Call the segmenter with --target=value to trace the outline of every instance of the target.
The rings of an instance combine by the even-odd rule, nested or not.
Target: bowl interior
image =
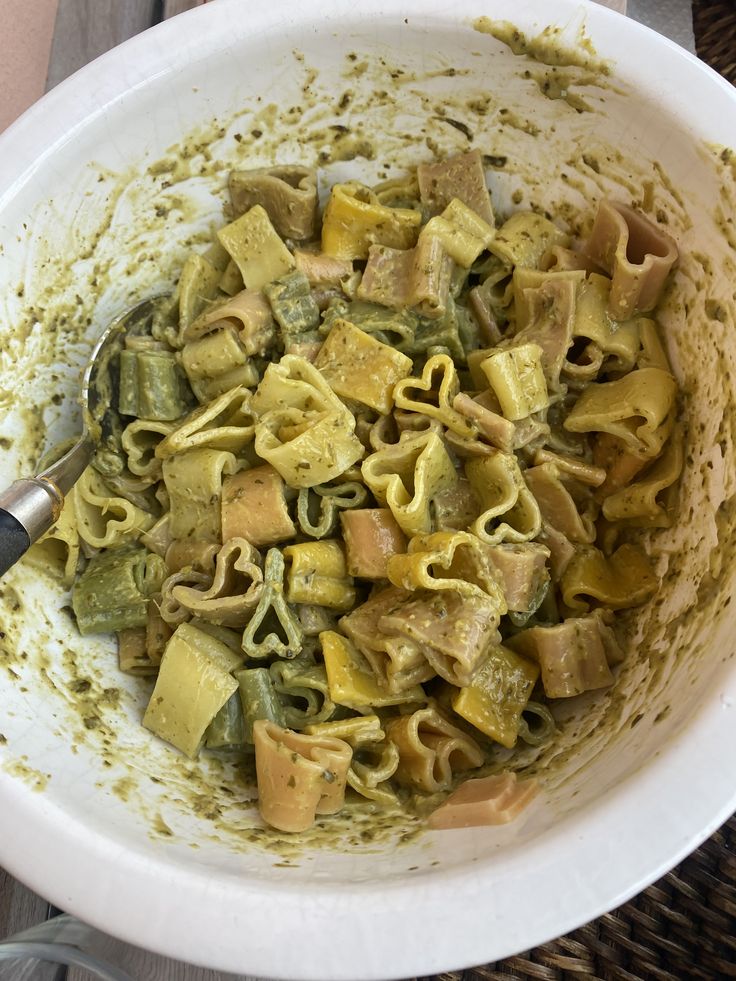
[[[474,21],[473,16],[508,17],[502,2],[469,3],[463,17],[451,16],[440,2],[370,3],[358,13],[328,3],[316,21],[279,3],[247,19],[235,0],[223,0],[126,44],[58,88],[5,135],[0,173],[0,395],[4,477],[31,472],[45,449],[76,432],[78,375],[92,340],[112,317],[147,295],[171,287],[190,248],[204,245],[222,217],[228,170],[277,163],[318,164],[323,188],[348,176],[368,183],[400,174],[420,161],[478,146],[486,156],[495,211],[539,207],[575,234],[584,234],[603,195],[641,206],[677,238],[682,257],[660,317],[682,389],[687,451],[678,525],[650,537],[663,585],[650,605],[626,622],[629,654],[612,691],[561,706],[559,738],[525,761],[542,779],[544,792],[525,820],[506,829],[424,834],[413,824],[360,813],[334,819],[304,845],[265,830],[254,816],[243,776],[230,763],[209,757],[192,764],[139,726],[150,685],[119,675],[112,643],[77,635],[49,545],[40,547],[0,585],[0,667],[4,668],[0,789],[3,799],[0,862],[58,904],[126,939],[202,964],[283,977],[375,977],[432,971],[490,960],[532,945],[598,914],[644,885],[712,830],[731,805],[734,793],[712,776],[733,728],[733,627],[729,604],[733,574],[733,402],[736,257],[734,162],[720,144],[735,143],[736,99],[713,75],[661,38],[593,5],[521,3],[513,17],[530,38],[554,22],[557,56],[538,46],[535,59],[518,56]],[[294,918],[294,943],[276,948],[266,942],[274,902]],[[447,936],[431,929],[433,915],[446,917]],[[362,921],[370,911],[385,928],[377,933]],[[447,911],[447,889],[456,890],[458,909]]]

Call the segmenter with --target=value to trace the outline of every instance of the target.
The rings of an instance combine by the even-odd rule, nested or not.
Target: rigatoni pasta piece
[[[249,387],[256,384],[258,377],[257,370],[250,360],[241,342],[236,328],[224,321],[224,326],[196,340],[187,343],[181,353],[181,360],[193,391],[200,402],[205,402],[237,386]]]
[[[465,393],[460,392],[453,398],[452,405],[455,411],[466,417],[476,428],[478,433],[496,447],[506,452],[512,449],[516,433],[516,429],[513,423],[498,413],[482,405],[476,398],[472,398]]]
[[[495,234],[495,228],[481,217],[458,198],[453,198],[441,214],[430,219],[420,232],[420,236],[434,236],[438,238],[447,254],[460,266],[468,270],[481,253],[488,247]]]
[[[149,349],[136,350],[126,349],[120,352],[118,410],[122,414],[155,421],[172,421],[182,416],[187,410],[187,387],[180,368],[172,351]]]
[[[284,558],[289,564],[287,568],[287,598],[289,603],[314,604],[345,612],[354,605],[356,595],[352,580],[347,571],[344,551],[339,541],[317,541],[286,546],[283,551]]]
[[[669,373],[657,368],[642,368],[633,371],[614,381],[590,384],[582,393],[564,421],[564,428],[571,432],[606,432],[622,440],[631,452],[641,457],[650,458],[657,456],[672,430],[674,409],[678,385]]]
[[[318,202],[316,170],[298,165],[287,165],[231,172],[228,179],[228,187],[234,212],[241,215],[256,205],[261,205],[267,213],[277,233],[283,238],[298,240],[311,239],[315,234]]]
[[[369,642],[375,648],[380,637],[388,652],[412,645],[426,660],[432,671],[453,685],[462,686],[469,684],[491,645],[499,641],[498,625],[505,602],[481,592],[462,596],[450,589],[433,592],[418,592],[411,594],[397,607],[382,614],[378,622],[378,637]],[[340,624],[347,630],[346,619]]]
[[[92,558],[85,570],[75,582],[72,592],[72,604],[80,633],[84,635],[95,633],[113,632],[146,626],[149,596],[159,591],[165,574],[162,560],[136,545],[126,545],[114,550],[100,553]]]
[[[352,750],[346,742],[333,738],[298,734],[266,720],[258,720],[253,726],[259,799],[259,810],[265,822],[284,832],[303,832],[314,823],[316,815],[337,813],[343,806],[348,767],[352,757]]]
[[[286,497],[287,489],[281,476],[269,463],[258,467],[241,471],[225,478],[222,485],[222,535],[225,542],[232,538],[244,538],[257,547],[268,546],[293,538],[297,532],[289,513]]]
[[[543,258],[555,245],[567,245],[570,237],[559,230],[549,219],[530,211],[522,211],[514,214],[499,228],[489,247],[490,251],[508,266],[529,269],[539,269]]]
[[[627,320],[636,313],[652,310],[657,304],[668,275],[678,258],[677,244],[667,232],[655,225],[640,212],[619,202],[604,199],[599,205],[592,231],[585,247],[585,252],[613,278],[608,305],[609,312],[617,320]]]
[[[537,343],[527,343],[517,346],[496,350],[481,362],[480,366],[499,401],[504,416],[509,420],[514,421],[522,419],[547,407],[549,398],[542,362],[542,349]]]
[[[388,577],[394,585],[407,590],[427,589],[434,590],[451,590],[461,596],[486,594],[497,603],[500,615],[507,611],[504,596],[487,548],[474,534],[460,531],[442,531],[412,538],[409,544],[407,553],[394,556],[388,563]]]
[[[449,307],[453,263],[437,236],[425,236],[420,238],[415,248],[410,250],[395,249],[382,245],[372,245],[368,252],[368,261],[356,293],[359,299],[380,304],[398,310],[410,307],[423,316],[434,319],[444,317]]]
[[[431,432],[406,438],[397,445],[375,453],[365,460],[362,467],[363,477],[380,504],[388,505],[401,528],[409,536],[428,532],[431,527],[430,502],[435,495],[453,484],[457,478],[453,464],[439,436]]]
[[[263,356],[273,342],[274,332],[273,318],[270,305],[260,290],[241,289],[221,302],[215,302],[208,306],[181,334],[182,343],[186,345],[210,333],[228,326],[235,329],[246,356]]]
[[[490,195],[487,187],[481,153],[477,148],[468,152],[454,155],[442,161],[418,164],[417,177],[421,199],[432,215],[438,215],[444,211],[453,199],[457,199],[478,215],[487,225],[494,228],[495,222]]]
[[[598,615],[592,615],[587,617],[572,617],[555,626],[534,626],[511,637],[506,642],[513,650],[539,664],[545,693],[550,698],[572,697],[587,691],[609,686],[614,682],[608,662],[614,663],[620,658],[615,639]]]
[[[289,486],[301,488],[326,483],[344,472],[363,456],[363,447],[355,435],[355,419],[333,391],[318,369],[302,358],[286,354],[278,364],[269,365],[250,404],[257,415],[255,446],[258,455],[274,466]]]
[[[501,583],[502,592],[509,612],[524,614],[534,613],[542,602],[549,586],[550,578],[547,569],[547,561],[550,557],[550,549],[536,541],[516,544],[501,544],[487,547],[487,555]]]
[[[360,711],[367,706],[382,707],[417,701],[423,701],[425,697],[422,689],[417,684],[398,692],[389,690],[383,687],[366,658],[348,638],[335,631],[325,631],[319,635],[328,681],[331,699],[336,703]]]
[[[260,205],[255,205],[240,217],[217,232],[218,239],[230,255],[240,270],[244,285],[247,289],[258,290],[289,272],[295,265],[293,256],[276,232],[265,209]]]
[[[238,664],[238,660],[225,645],[187,624],[182,624],[173,634],[166,647],[155,686],[143,719],[144,726],[192,758],[197,756],[207,727],[220,709],[237,688],[237,683],[230,673]]]
[[[238,453],[253,440],[255,432],[255,420],[249,408],[251,394],[246,387],[237,386],[194,410],[175,427],[171,427],[156,447],[155,454],[159,461],[179,453],[198,448],[207,448]]]
[[[537,466],[528,468],[524,474],[524,478],[538,505],[543,519],[563,533],[570,541],[585,544],[592,544],[597,536],[594,520],[597,515],[597,506],[592,513],[580,509],[561,477],[557,467],[552,463],[544,463]],[[590,498],[589,504],[594,504]]]
[[[282,727],[286,725],[283,704],[276,691],[269,669],[264,667],[246,668],[236,671],[234,675],[238,683],[240,698],[244,721],[244,742],[252,745],[254,741],[253,727],[258,720],[269,720]]]
[[[637,546],[626,543],[622,545],[608,558],[594,546],[586,546],[578,550],[568,565],[561,579],[560,586],[564,602],[573,613],[585,613],[589,609],[591,599],[615,610],[638,606],[652,596],[660,584],[648,556]]]
[[[163,462],[163,477],[170,498],[170,530],[173,538],[180,539],[190,538],[221,542],[221,504],[222,484],[224,476],[235,472],[237,466],[235,456],[227,451],[204,448],[197,448],[178,453]]]
[[[367,259],[370,246],[378,244],[397,249],[409,249],[416,243],[421,219],[419,212],[411,209],[391,208],[381,204],[370,189],[356,182],[333,185],[325,210],[322,227],[322,248],[325,253],[339,259]]]
[[[510,770],[486,777],[468,779],[428,816],[427,823],[430,828],[436,830],[446,830],[472,827],[502,825],[514,820],[531,802],[539,791],[539,785],[535,779],[517,780],[517,774]]]
[[[631,527],[669,527],[673,521],[671,501],[662,502],[658,499],[662,493],[674,488],[682,471],[684,460],[682,433],[676,429],[658,459],[654,461],[641,478],[605,498],[602,505],[603,516],[609,521],[624,521]]]
[[[469,684],[453,694],[451,701],[453,710],[460,716],[484,734],[510,750],[516,745],[521,717],[539,675],[539,668],[535,662],[524,659],[504,645],[495,645],[489,649],[486,659],[477,670]]]
[[[395,776],[397,782],[427,793],[433,793],[449,789],[455,773],[481,766],[484,760],[483,752],[472,738],[450,722],[432,705],[400,718],[390,720],[386,726],[387,737],[398,747],[400,759]]]
[[[389,413],[393,407],[393,393],[395,385],[411,373],[412,363],[410,358],[376,339],[346,320],[336,319],[333,324],[314,362],[338,396],[355,400],[383,414]]]
[[[387,566],[390,558],[405,551],[407,546],[407,539],[389,508],[369,508],[343,512],[340,517],[347,558],[347,568],[350,575],[355,577],[376,580],[387,578]]]
[[[245,746],[243,713],[238,692],[236,691],[228,699],[214,717],[204,733],[204,747],[213,750],[242,752]]]
[[[147,651],[147,635],[145,627],[135,627],[122,630],[117,633],[118,652],[118,665],[121,672],[135,676],[143,677],[156,675],[158,671],[158,664],[152,662]]]

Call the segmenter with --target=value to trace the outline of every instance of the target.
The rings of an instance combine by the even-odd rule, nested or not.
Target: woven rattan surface
[[[676,981],[736,978],[736,814],[709,840],[671,872],[622,907],[561,938],[495,964],[437,976],[433,981],[498,981],[510,978],[540,981],[572,981],[579,978],[606,981]],[[693,24],[698,55],[736,85],[736,0],[693,0]]]

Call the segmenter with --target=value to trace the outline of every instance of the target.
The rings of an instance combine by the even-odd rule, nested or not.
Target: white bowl
[[[569,0],[466,0],[459,12],[441,0],[324,0],[319,6],[276,0],[262,6],[222,0],[146,32],[81,71],[37,104],[0,139],[1,394],[4,478],[32,469],[41,449],[74,431],[77,372],[94,334],[117,312],[174,280],[190,237],[200,235],[221,217],[224,175],[232,165],[316,161],[339,121],[379,148],[375,159],[333,161],[323,169],[326,182],[348,174],[376,177],[386,163],[410,165],[435,149],[442,154],[469,146],[462,131],[438,119],[437,105],[470,127],[483,151],[509,160],[488,173],[496,208],[508,211],[514,188],[533,185],[524,198],[559,215],[589,215],[602,192],[632,201],[653,181],[654,208],[664,211],[684,254],[663,320],[685,394],[690,440],[679,524],[653,543],[665,576],[661,592],[641,617],[648,641],[636,640],[613,693],[575,702],[557,748],[542,755],[543,795],[525,820],[505,831],[483,829],[412,836],[404,844],[343,837],[342,850],[321,845],[285,860],[267,835],[249,844],[241,830],[254,820],[241,801],[244,789],[221,764],[187,762],[139,727],[144,684],[120,678],[110,642],[79,638],[62,606],[69,601],[38,556],[13,571],[2,584],[0,863],[54,903],[114,935],[168,955],[220,969],[284,978],[382,978],[431,973],[491,961],[553,938],[616,906],[650,883],[711,834],[736,806],[732,759],[736,738],[733,583],[733,428],[735,231],[734,167],[713,144],[736,145],[736,92],[713,72],[664,38],[598,6]],[[592,112],[543,97],[533,76],[545,70],[471,25],[481,15],[513,21],[531,36],[554,23],[573,46],[582,27],[613,73],[575,88]],[[178,162],[170,147],[186,138],[190,156]],[[484,115],[467,104],[485,94],[490,100]],[[354,93],[346,110],[337,106],[347,89]],[[69,364],[50,368],[61,353]]]

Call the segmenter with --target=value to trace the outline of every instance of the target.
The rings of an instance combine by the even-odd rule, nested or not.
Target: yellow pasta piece
[[[395,777],[398,782],[428,793],[432,793],[449,789],[455,773],[480,766],[484,759],[483,752],[472,738],[450,722],[432,705],[418,710],[412,714],[388,721],[386,728],[388,738],[395,743],[399,751],[400,760]]]
[[[74,492],[74,505],[77,530],[80,538],[93,548],[114,548],[136,539],[144,532],[151,528],[155,522],[155,517],[124,498],[112,492],[94,468],[88,466],[77,482]]]
[[[303,831],[310,827],[318,814],[334,814],[343,807],[347,775],[352,755],[351,747],[340,739],[296,733],[266,719],[258,719],[253,726],[260,814],[266,822],[279,830],[292,833]]]
[[[440,437],[431,431],[423,434],[407,437],[399,443],[371,455],[364,461],[362,469],[363,478],[381,505],[388,505],[402,530],[409,536],[426,533],[431,530],[430,502],[434,496],[450,486],[457,480],[455,469]]]
[[[355,591],[352,578],[348,574],[343,549],[339,541],[316,541],[287,546],[283,551],[284,557],[290,564],[288,571],[288,587],[287,598],[290,603],[314,604],[341,611],[349,610],[355,603]]]
[[[156,447],[155,456],[161,460],[190,449],[205,447],[237,453],[253,440],[255,431],[255,419],[249,408],[251,394],[248,389],[238,386],[221,395],[208,404],[198,407],[175,427],[169,425],[167,434]]]
[[[78,532],[75,499],[75,488],[71,489],[65,500],[58,518],[54,525],[40,538],[37,544],[42,554],[51,552],[55,559],[59,560],[63,567],[63,581],[65,585],[71,585],[74,581],[80,554],[80,537]]]
[[[314,363],[324,376],[335,393],[345,399],[353,399],[383,414],[389,413],[393,407],[393,387],[412,372],[412,362],[410,358],[391,347],[380,342],[346,320],[337,318],[323,343]]]
[[[246,289],[259,290],[274,280],[288,273],[295,265],[294,258],[273,227],[266,211],[261,205],[256,205],[240,217],[217,232],[218,239],[238,266]]]
[[[495,228],[485,221],[458,198],[453,198],[441,214],[430,219],[420,233],[420,238],[434,236],[439,239],[446,253],[459,265],[467,269],[477,259],[481,252],[488,248],[495,235]]]
[[[215,266],[204,257],[195,253],[189,256],[182,268],[178,285],[179,325],[178,334],[169,332],[167,338],[172,346],[181,347],[183,343],[184,332],[197,317],[210,299],[216,295],[220,272]]]
[[[505,614],[507,608],[502,589],[486,546],[474,534],[458,531],[441,531],[428,535],[414,537],[409,543],[408,554],[397,555],[390,559],[387,567],[388,577],[394,585],[409,590],[423,589],[440,590],[450,589],[462,596],[488,594],[497,604],[499,615]]]
[[[672,508],[658,502],[659,495],[675,485],[679,478],[683,465],[683,446],[682,433],[676,429],[665,447],[661,455],[639,480],[605,498],[602,507],[604,517],[610,521],[625,521],[631,526],[656,527],[669,527],[672,522]]]
[[[637,456],[648,458],[656,456],[672,430],[677,387],[675,380],[669,373],[657,368],[640,368],[614,381],[590,384],[582,393],[564,422],[564,428],[571,432],[605,432],[621,439],[630,451]]]
[[[562,232],[550,221],[544,217],[533,212],[516,212],[498,230],[493,240],[488,246],[491,252],[509,266],[538,269],[545,254],[555,245],[567,245],[570,237]]]
[[[396,383],[393,393],[394,402],[397,408],[417,412],[436,420],[462,437],[473,437],[477,432],[476,425],[452,406],[460,388],[457,371],[451,357],[445,354],[436,354],[428,359],[423,369],[421,378],[407,377]]]
[[[483,510],[481,514],[471,526],[470,531],[483,541],[491,545],[496,545],[505,542],[519,543],[535,539],[541,531],[542,521],[539,506],[524,480],[516,458],[513,454],[497,452],[492,454],[471,459],[465,465],[466,474]]]
[[[539,675],[539,667],[500,644],[491,649],[487,659],[476,672],[470,684],[453,695],[452,704],[453,710],[477,729],[509,749],[516,745],[520,719]]]
[[[503,415],[511,421],[517,421],[545,408],[549,401],[546,382],[542,364],[542,349],[537,343],[527,343],[515,347],[495,351],[482,361],[480,366],[499,401]]]
[[[570,541],[589,544],[595,540],[596,530],[593,518],[590,513],[581,513],[570,492],[561,479],[557,467],[552,463],[544,463],[525,470],[524,478],[538,505],[543,519],[564,534]]]
[[[343,739],[350,745],[354,752],[353,759],[347,775],[347,783],[360,795],[385,805],[396,803],[396,795],[386,782],[392,777],[398,767],[399,755],[395,745],[386,739],[379,719],[375,714],[351,719],[307,725],[303,731],[308,734]],[[364,761],[368,754],[376,761],[371,766]],[[356,759],[356,753],[361,757]]]
[[[349,639],[334,631],[323,631],[319,636],[327,675],[331,698],[335,703],[359,710],[365,707],[383,707],[415,701],[422,701],[426,698],[419,684],[397,693],[382,687],[365,657]]]
[[[574,613],[585,613],[589,608],[591,598],[613,609],[622,609],[640,605],[656,592],[659,582],[649,559],[643,551],[634,545],[623,544],[609,558],[592,546],[583,547],[574,555],[561,578],[560,587],[564,603]]]
[[[197,756],[207,727],[219,710],[239,686],[230,672],[242,664],[242,659],[235,655],[223,644],[186,623],[177,628],[166,646],[155,687],[143,718],[144,726],[192,758]]]
[[[332,390],[320,371],[303,358],[293,355],[284,355],[279,363],[269,365],[251,402],[251,408],[257,415],[255,449],[260,457],[272,464],[290,487],[310,487],[327,482],[343,473],[364,455],[363,446],[355,435],[355,418]]]
[[[191,538],[208,541],[221,542],[221,499],[223,475],[235,473],[237,465],[234,455],[226,451],[198,447],[168,458],[163,463],[163,476],[169,495],[171,517],[170,522],[170,532],[173,538],[180,539]]]
[[[613,321],[608,311],[611,283],[609,279],[596,273],[592,273],[578,286],[575,309],[573,332],[574,336],[588,338],[598,346],[605,355],[615,357],[617,364],[617,368],[622,371],[630,371],[634,366],[639,348],[640,338],[640,320]]]
[[[339,259],[367,259],[370,245],[379,244],[398,249],[408,249],[415,245],[421,221],[420,212],[410,209],[392,208],[381,205],[372,190],[356,182],[333,185],[325,210],[322,228],[322,248],[325,253]]]

